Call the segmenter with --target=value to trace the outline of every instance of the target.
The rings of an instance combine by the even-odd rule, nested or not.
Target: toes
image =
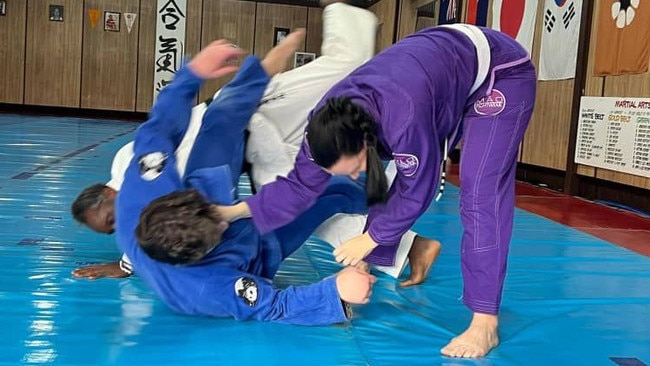
[[[403,287],[408,287],[413,285],[413,283],[411,279],[410,279],[400,282],[400,286]]]
[[[419,273],[414,273],[406,280],[400,283],[401,288],[402,287],[407,287],[419,284],[423,282],[425,277],[423,276]]]
[[[476,347],[470,345],[464,344],[457,344],[452,340],[449,344],[441,349],[441,354],[448,357],[461,358],[475,358],[484,356],[485,352]]]

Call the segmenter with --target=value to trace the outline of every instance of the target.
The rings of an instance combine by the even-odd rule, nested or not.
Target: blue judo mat
[[[132,138],[136,123],[46,117],[0,115],[0,269],[0,297],[2,301],[0,355],[1,364],[120,365],[252,365],[643,365],[650,362],[650,259],[518,209],[501,314],[501,345],[482,360],[460,360],[441,357],[438,350],[467,325],[471,315],[459,300],[462,288],[459,251],[461,228],[458,212],[458,188],[450,187],[439,204],[434,204],[415,226],[416,231],[443,241],[443,250],[428,279],[422,286],[402,290],[393,279],[380,275],[370,305],[355,308],[355,315],[350,324],[325,327],[307,327],[182,316],[172,313],[145,288],[137,276],[122,280],[106,279],[91,281],[71,278],[70,271],[80,266],[117,260],[120,255],[111,237],[95,234],[75,223],[69,213],[70,203],[84,186],[108,180],[113,153]],[[280,286],[312,283],[339,270],[328,245],[314,238],[284,263],[276,280]]]

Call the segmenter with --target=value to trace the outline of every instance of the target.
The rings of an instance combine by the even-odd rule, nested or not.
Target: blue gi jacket
[[[186,266],[175,266],[151,260],[140,248],[133,235],[141,212],[152,200],[172,192],[188,188],[196,188],[214,202],[224,201],[223,190],[212,190],[211,170],[207,168],[192,172],[188,164],[187,180],[181,179],[175,167],[174,153],[183,136],[188,123],[193,102],[202,81],[185,66],[177,74],[174,81],[161,91],[147,121],[137,131],[134,146],[135,155],[127,171],[116,205],[116,234],[119,247],[131,259],[134,269],[146,285],[172,309],[182,314],[227,317],[231,316],[239,320],[253,319],[303,325],[324,325],[345,321],[346,317],[336,286],[335,277],[330,277],[311,285],[277,289],[271,281],[283,259],[280,244],[273,232],[262,236],[249,219],[234,222],[224,234],[221,243],[198,263]],[[202,129],[219,128],[221,138],[242,138],[241,133],[257,106],[270,79],[255,56],[250,56],[245,61],[235,79],[224,88],[211,107],[215,121],[208,121],[208,112],[204,118]],[[212,172],[223,175],[224,170],[216,168]],[[219,143],[211,149],[220,150]],[[231,150],[222,153],[233,155]]]

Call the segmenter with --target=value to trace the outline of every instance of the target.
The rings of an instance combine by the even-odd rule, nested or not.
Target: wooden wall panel
[[[189,60],[201,50],[202,46],[201,42],[202,28],[203,24],[202,23],[203,0],[194,0],[190,1],[187,1],[186,36],[185,41],[185,57]],[[195,100],[198,103],[198,94]],[[206,2],[215,1],[213,0],[207,0]]]
[[[199,52],[202,47],[202,41],[201,37],[202,33],[202,25],[203,0],[194,0],[190,1],[187,1],[186,27],[185,48],[185,52],[186,58],[190,58]],[[205,2],[213,2],[216,0],[208,0]]]
[[[372,11],[378,18],[378,30],[376,46],[376,51],[377,53],[392,45],[395,31],[396,13],[396,0],[382,0],[371,6],[368,10]],[[415,28],[415,22],[413,22],[413,32]]]
[[[254,52],[258,56],[263,57],[273,47],[275,34],[274,28],[287,28],[293,31],[297,28],[307,28],[307,7],[265,3],[257,3]],[[304,50],[305,46],[303,41],[303,45],[299,49]]]
[[[84,26],[82,60],[81,101],[81,108],[127,111],[135,111],[138,56],[138,34],[139,30],[137,16],[130,33],[123,14],[130,13],[139,14],[139,0],[124,0],[117,2],[110,0],[86,0],[84,12]],[[114,12],[119,13],[119,32],[104,30],[104,22],[105,12]],[[88,15],[90,9],[98,9],[101,15],[94,28],[91,23]]]
[[[139,23],[139,35],[137,77],[136,106],[136,111],[141,112],[148,112],[151,108],[153,101],[153,86],[154,74],[155,52],[156,20],[156,12],[157,0],[140,0],[140,13],[136,21]]]
[[[596,169],[594,167],[578,164],[576,169],[578,175],[588,176],[590,177],[594,177]],[[573,157],[569,157],[572,158],[573,160]]]
[[[421,17],[417,17],[415,32],[419,31],[426,28],[431,27],[436,25],[438,21],[437,17],[435,18],[427,17],[423,17],[419,16]]]
[[[55,4],[64,6],[64,22],[49,21],[49,2],[40,0],[28,0],[27,5],[27,41],[25,67],[25,104],[54,106],[79,107],[81,83],[81,70],[83,7],[83,2],[76,0],[58,0]]]
[[[536,103],[532,118],[525,136],[522,149],[521,162],[533,165],[546,167],[564,171],[566,167],[569,131],[571,120],[571,111],[574,80],[546,81],[538,81]]]
[[[397,34],[396,40],[399,40],[415,32],[417,21],[417,9],[427,4],[432,2],[432,0],[402,0],[399,2]]]
[[[308,11],[307,32],[306,39],[305,51],[308,52],[315,53],[317,57],[321,55],[321,50],[323,31],[323,22],[322,18],[323,14],[323,9],[310,7]]]
[[[228,39],[247,51],[253,50],[254,46],[255,24],[256,7],[254,2],[233,0],[217,0],[215,1],[205,1],[203,5],[203,25],[201,39],[201,44],[204,47],[213,41],[219,39]],[[233,78],[233,76],[228,76],[219,79],[206,82],[202,88],[199,97],[200,101],[204,100],[211,96],[220,88]]]
[[[6,16],[0,16],[0,60],[0,103],[23,103],[24,87],[25,61],[26,31],[26,14],[27,5],[25,1],[15,1],[6,3]]]
[[[614,182],[616,182],[646,189],[650,189],[650,179],[645,177],[628,174],[609,170],[600,168],[595,168],[595,174],[596,178],[602,179]]]
[[[595,56],[595,52],[597,41],[598,9],[601,0],[594,0],[591,30],[589,46],[587,72],[585,85],[585,89],[583,95],[588,96],[602,96],[604,77],[596,76],[593,75]]]

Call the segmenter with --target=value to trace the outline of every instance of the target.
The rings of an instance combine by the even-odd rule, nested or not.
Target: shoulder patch
[[[257,284],[254,279],[246,277],[240,277],[235,283],[234,288],[236,295],[242,299],[250,308],[256,305],[258,297],[258,289]]]
[[[393,157],[395,161],[398,171],[402,173],[404,176],[409,177],[414,175],[417,171],[419,167],[419,161],[418,157],[412,154],[393,153]]]
[[[139,162],[140,174],[142,178],[147,181],[151,181],[155,179],[161,175],[167,161],[167,155],[161,152],[153,152],[145,155],[139,158]]]

